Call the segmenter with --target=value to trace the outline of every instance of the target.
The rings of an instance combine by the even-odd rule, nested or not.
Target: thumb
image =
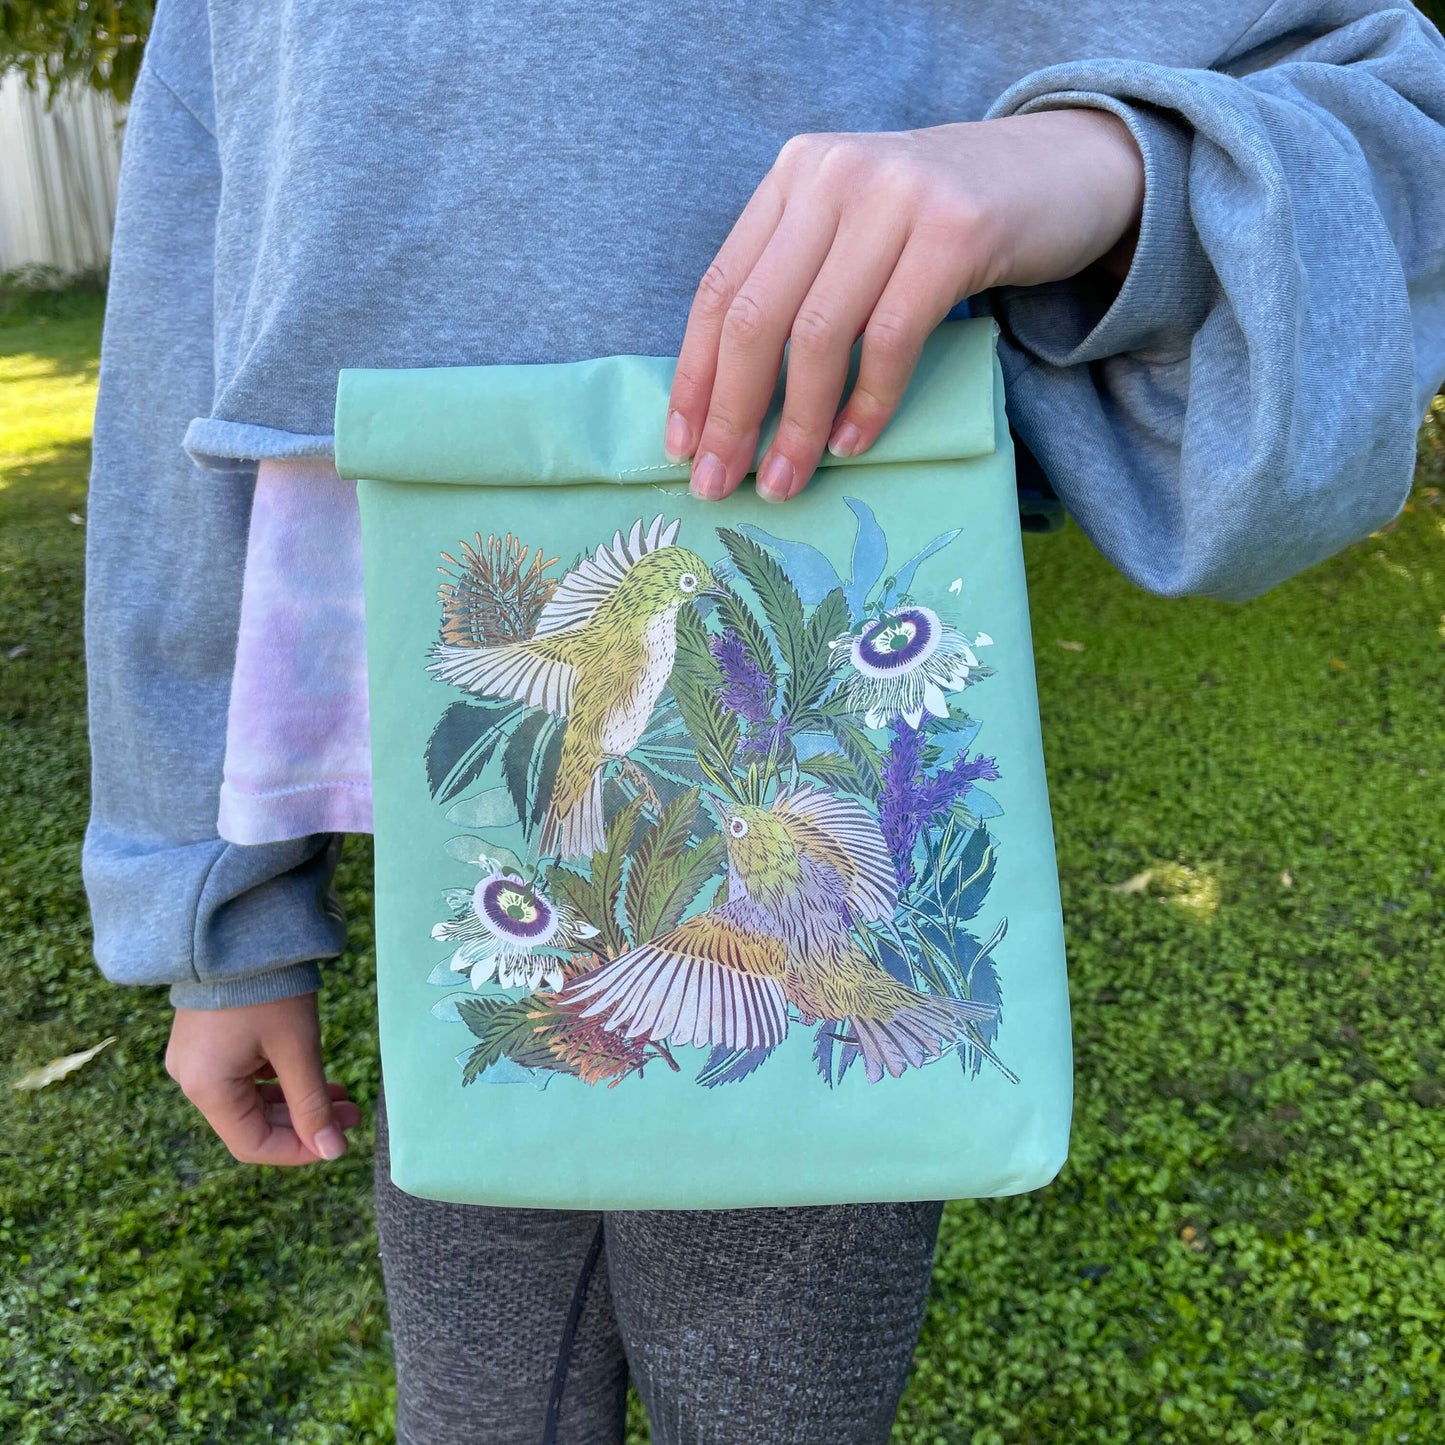
[[[276,1037],[265,1039],[266,1053],[284,1095],[292,1129],[304,1145],[317,1157],[327,1160],[339,1159],[347,1150],[346,1139],[335,1118],[332,1099],[322,1064],[318,1021],[313,1012],[300,1026],[281,1031]]]

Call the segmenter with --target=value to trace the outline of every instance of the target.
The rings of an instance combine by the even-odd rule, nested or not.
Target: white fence
[[[16,72],[0,76],[0,273],[25,265],[50,266],[67,273],[98,267],[108,260],[115,203],[123,113],[122,107],[88,89],[78,88],[63,93],[47,111],[44,90],[30,91]]]

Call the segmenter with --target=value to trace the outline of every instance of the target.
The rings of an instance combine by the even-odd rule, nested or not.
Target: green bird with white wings
[[[565,574],[541,610],[532,636],[526,640],[482,647],[442,642],[434,647],[428,669],[434,676],[479,696],[514,700],[549,712],[566,723],[555,780],[539,840],[543,855],[570,858],[590,856],[606,844],[601,787],[608,760],[623,760],[640,741],[674,666],[679,610],[718,585],[708,564],[696,553],[675,543],[679,525],[658,515],[644,533],[639,520],[625,539],[620,532]]]

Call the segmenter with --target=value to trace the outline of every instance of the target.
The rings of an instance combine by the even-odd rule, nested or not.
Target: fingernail
[[[316,1134],[315,1143],[316,1149],[323,1159],[330,1161],[338,1159],[346,1153],[347,1145],[343,1133],[336,1126],[328,1126]]]
[[[850,422],[845,422],[836,428],[828,444],[828,451],[836,457],[848,457],[855,454],[861,441],[861,433],[858,427]]]
[[[668,416],[665,433],[665,451],[670,459],[680,462],[686,459],[691,449],[691,431],[685,418],[678,411],[671,411]]]
[[[690,483],[692,494],[702,499],[713,500],[721,498],[726,484],[726,471],[720,460],[714,454],[706,453],[694,462]]]
[[[782,454],[773,454],[765,463],[757,478],[757,493],[763,500],[771,502],[782,502],[787,500],[791,494],[795,473],[792,463]]]

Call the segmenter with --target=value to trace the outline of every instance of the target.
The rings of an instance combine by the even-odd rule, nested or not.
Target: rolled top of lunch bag
[[[689,465],[668,460],[662,448],[662,424],[676,364],[674,358],[622,356],[547,365],[340,371],[336,413],[336,464],[343,477],[495,487],[594,483],[639,484],[686,481]],[[995,451],[994,389],[991,380],[998,324],[990,316],[945,323],[929,336],[901,406],[875,445],[859,457],[822,456],[822,468],[964,459]],[[781,382],[760,437],[757,456],[764,454],[776,429],[782,402]]]

